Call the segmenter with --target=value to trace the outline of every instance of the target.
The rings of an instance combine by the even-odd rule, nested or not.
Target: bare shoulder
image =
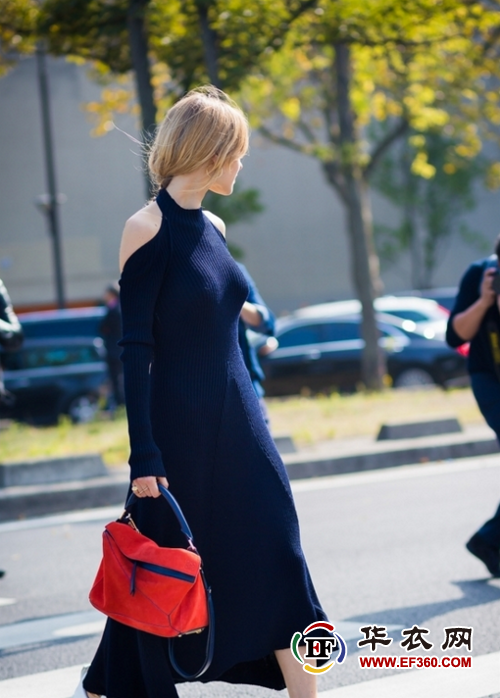
[[[151,240],[159,231],[162,220],[162,216],[160,210],[155,202],[151,202],[142,209],[133,214],[125,223],[120,246],[119,259],[120,270],[122,270],[126,262],[131,255],[141,247]]]
[[[213,213],[209,211],[204,209],[203,212],[204,214],[213,224],[221,233],[226,238],[226,227],[224,221]]]

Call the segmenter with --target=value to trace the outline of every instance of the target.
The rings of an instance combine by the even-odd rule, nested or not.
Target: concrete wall
[[[81,104],[99,98],[100,89],[89,81],[83,68],[62,60],[49,60],[49,73],[58,191],[66,195],[67,201],[60,208],[67,296],[74,301],[99,297],[105,284],[118,276],[117,251],[124,220],[144,203],[144,190],[137,147],[116,130],[103,138],[90,137],[91,126],[81,108]],[[0,81],[0,131],[2,138],[0,149],[0,273],[17,305],[52,302],[55,297],[53,278],[52,251],[45,218],[34,205],[36,197],[47,191],[44,164],[41,121],[35,59],[24,59],[16,68]],[[135,133],[133,119],[125,119],[121,126]]]
[[[279,313],[309,303],[352,297],[353,290],[350,278],[350,259],[345,230],[344,212],[335,194],[327,185],[315,161],[282,148],[270,145],[255,136],[240,178],[242,185],[257,187],[266,210],[251,223],[234,225],[228,230],[229,237],[245,251],[245,262],[267,301]],[[49,70],[58,184],[58,189],[67,196],[67,202],[60,208],[67,295],[72,302],[99,298],[104,286],[118,276],[117,253],[124,220],[144,203],[145,197],[138,147],[116,130],[101,138],[90,137],[91,126],[81,108],[83,103],[99,98],[100,88],[88,79],[85,69],[61,60],[50,59]],[[0,83],[0,272],[17,306],[51,302],[55,299],[50,242],[44,218],[35,207],[34,199],[46,191],[35,59],[22,60]],[[454,285],[469,261],[483,255],[454,239],[452,246],[442,257],[435,285]],[[480,207],[469,217],[470,226],[481,231],[490,241],[496,237],[500,218],[500,194],[480,191]],[[382,271],[386,292],[406,289],[410,286],[409,260],[404,258],[396,268]],[[389,223],[398,215],[383,199],[373,196],[374,220]],[[133,118],[122,118],[117,124],[131,135],[137,135]]]

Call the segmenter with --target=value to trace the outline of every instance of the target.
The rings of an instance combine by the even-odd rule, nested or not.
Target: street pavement
[[[294,481],[293,486],[300,520],[303,544],[319,597],[336,630],[348,642],[347,660],[319,677],[320,698],[422,698],[500,698],[500,579],[492,580],[481,563],[465,551],[464,542],[495,510],[500,499],[500,456],[483,457]],[[103,524],[119,514],[117,507],[0,524],[0,567],[8,571],[0,583],[0,698],[71,698],[82,665],[93,657],[104,619],[91,608],[86,598],[100,559],[100,541]],[[465,648],[442,651],[444,627],[473,627],[472,668],[360,669],[358,657],[470,655]],[[179,688],[181,698],[269,698],[276,693],[257,687],[193,683]],[[400,646],[403,631],[416,625],[429,631],[426,637],[435,645],[428,653],[419,648],[410,652]],[[393,643],[387,648],[358,648],[356,643],[364,637],[359,628],[376,625],[385,628]],[[235,637],[244,630],[235,622]]]

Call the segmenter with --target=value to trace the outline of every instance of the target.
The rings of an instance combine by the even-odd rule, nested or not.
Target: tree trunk
[[[375,297],[380,294],[382,286],[379,274],[379,265],[374,246],[370,203],[367,183],[364,179],[361,167],[357,160],[359,150],[356,136],[354,119],[350,98],[350,77],[351,71],[349,46],[342,44],[335,44],[335,75],[337,86],[337,108],[339,121],[344,200],[347,210],[348,231],[351,250],[353,277],[357,294],[362,306],[362,335],[365,341],[365,346],[362,357],[362,379],[366,387],[371,390],[378,390],[382,388],[385,371],[385,357],[379,345],[379,332],[377,326],[373,304]]]
[[[210,5],[213,4],[210,0],[198,0],[197,4],[201,33],[205,65],[208,73],[211,84],[221,89],[223,88],[219,75],[217,37],[216,33],[212,30],[209,23],[208,12]]]
[[[134,72],[137,92],[141,113],[141,138],[145,147],[151,142],[156,126],[156,113],[148,52],[148,42],[145,24],[145,13],[149,0],[129,0],[127,20],[132,65]],[[154,193],[154,186],[150,179],[146,162],[144,162],[144,169],[146,181],[146,192],[148,200]]]

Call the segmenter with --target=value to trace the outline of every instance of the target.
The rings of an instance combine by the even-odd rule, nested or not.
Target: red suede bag
[[[135,494],[131,496],[120,519],[105,526],[103,537],[103,557],[89,596],[92,605],[107,616],[119,622],[142,631],[168,638],[173,638],[192,633],[201,633],[208,625],[206,656],[203,667],[193,675],[187,675],[177,666],[173,653],[173,645],[169,642],[169,656],[175,671],[187,680],[197,678],[209,668],[213,652],[213,613],[210,590],[203,574],[201,558],[194,546],[191,531],[176,500],[167,489],[159,484],[160,491],[171,506],[187,539],[188,549],[161,547],[138,531],[128,510],[135,499]]]

